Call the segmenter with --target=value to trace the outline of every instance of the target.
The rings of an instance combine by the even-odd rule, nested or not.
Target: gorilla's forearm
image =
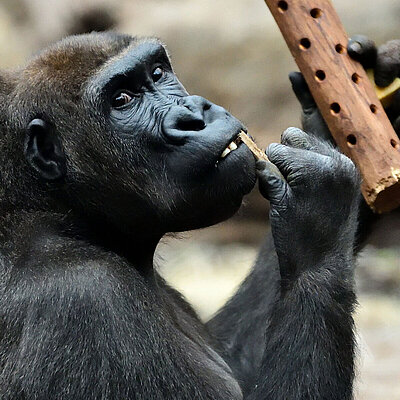
[[[272,235],[269,233],[262,247],[256,262],[251,272],[242,284],[237,292],[227,304],[207,323],[207,327],[217,342],[217,346],[239,380],[245,393],[249,391],[260,366],[265,347],[265,332],[272,308],[279,295],[279,278],[280,280],[278,261],[275,251]]]
[[[310,390],[314,390],[313,396],[306,397],[312,399],[336,398],[331,393],[337,393],[339,398],[350,399],[352,390],[354,341],[352,313],[355,300],[352,283],[346,279],[349,261],[344,261],[338,256],[329,257],[329,265],[320,266],[317,273],[303,275],[290,284],[287,290],[281,293],[279,267],[272,236],[269,234],[259,254],[255,266],[236,294],[218,314],[206,325],[217,340],[224,357],[241,383],[244,395],[252,399],[294,399],[299,398]],[[346,272],[343,275],[333,270]]]
[[[352,312],[355,302],[355,296],[351,282],[337,277],[338,269],[350,268],[337,257],[333,257],[328,265],[324,265],[315,271],[308,271],[290,283],[289,287],[282,293],[280,299],[272,310],[266,336],[266,347],[255,388],[248,399],[280,400],[287,399],[337,399],[346,400],[352,398],[352,385],[354,373],[354,340]]]

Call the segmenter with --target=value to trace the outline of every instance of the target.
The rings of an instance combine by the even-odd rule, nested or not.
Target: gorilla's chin
[[[166,232],[181,232],[205,228],[218,224],[232,217],[239,209],[243,200],[241,199],[235,204],[231,203],[227,205],[223,206],[220,204],[212,208],[208,207],[193,207],[191,215],[182,215],[177,218],[172,216],[169,226]]]
[[[231,200],[238,197],[242,197],[250,192],[253,188],[256,182],[255,160],[253,155],[246,145],[242,143],[237,149],[231,152],[224,158],[219,160],[215,172],[215,182],[212,182],[212,192],[216,192],[216,195],[226,199],[230,203]]]
[[[232,217],[239,209],[245,195],[249,194],[256,184],[255,161],[253,155],[245,145],[243,145],[219,162],[208,183],[201,188],[196,194],[192,200],[199,212],[198,224],[196,228],[201,228],[219,223]]]
[[[241,206],[244,196],[248,194],[254,186],[256,181],[254,168],[243,171],[241,175],[224,174],[224,179],[230,179],[228,183],[220,176],[208,184],[196,189],[191,192],[191,196],[184,199],[170,214],[169,218],[163,217],[164,221],[169,220],[168,232],[179,232],[203,228],[220,223],[232,217],[238,211]]]

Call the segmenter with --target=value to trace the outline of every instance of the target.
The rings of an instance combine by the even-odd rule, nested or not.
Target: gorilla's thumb
[[[292,88],[296,96],[302,107],[304,113],[311,113],[317,109],[317,106],[315,102],[307,84],[301,72],[291,72],[289,75],[289,79],[292,85]]]
[[[261,160],[256,163],[257,174],[259,183],[259,190],[263,197],[270,201],[272,205],[279,205],[287,192],[288,188],[288,184],[279,170],[273,163]]]

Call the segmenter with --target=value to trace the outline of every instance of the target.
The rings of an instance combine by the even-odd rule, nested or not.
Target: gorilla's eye
[[[160,80],[164,73],[163,69],[159,66],[155,68],[152,73],[152,78],[153,82],[156,82]]]
[[[119,108],[131,102],[133,97],[133,96],[129,94],[126,92],[120,92],[112,97],[112,107],[115,108]]]

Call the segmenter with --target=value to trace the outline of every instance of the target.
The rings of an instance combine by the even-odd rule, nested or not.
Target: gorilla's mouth
[[[243,142],[240,137],[240,133],[243,133],[247,135],[249,134],[246,131],[242,130],[238,133],[237,133],[235,138],[229,142],[225,149],[222,152],[219,157],[219,160],[221,160],[227,157],[228,155],[229,154],[238,149],[238,148]]]
[[[239,144],[241,143],[241,140],[238,138],[237,138],[228,145],[221,154],[220,157],[221,159],[225,158],[228,154],[237,149]]]

